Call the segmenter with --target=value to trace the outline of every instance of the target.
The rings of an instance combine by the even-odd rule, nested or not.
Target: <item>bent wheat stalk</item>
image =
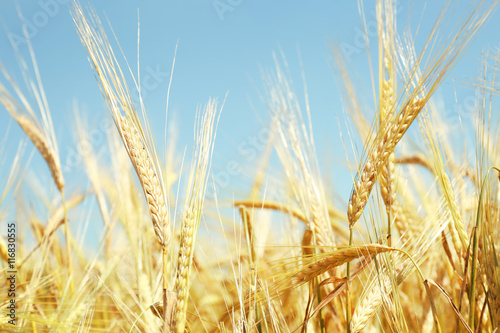
[[[41,117],[43,126],[41,125],[34,110],[21,90],[7,72],[4,67],[0,64],[0,71],[9,83],[17,96],[17,100],[2,83],[0,83],[0,102],[11,116],[19,125],[38,150],[46,162],[55,184],[61,196],[64,212],[64,231],[66,239],[66,250],[68,258],[68,269],[70,278],[73,275],[71,251],[71,237],[67,217],[67,212],[64,194],[64,179],[59,157],[57,142],[55,138],[54,130],[51,116],[44,90],[40,77],[37,64],[29,37],[26,36],[27,44],[31,54],[31,59],[37,80],[33,80],[25,67],[24,60],[20,57],[19,62],[24,65],[20,66],[24,77],[28,80],[27,86],[31,94],[37,97],[37,104],[38,112]],[[70,279],[70,286],[73,290],[73,279]]]
[[[359,258],[367,258],[379,253],[382,253],[395,250],[393,248],[377,244],[369,244],[365,245],[348,247],[335,251],[330,254],[326,253],[328,255],[307,266],[297,273],[293,275],[292,280],[293,282],[298,284],[310,281],[316,277],[329,270]]]

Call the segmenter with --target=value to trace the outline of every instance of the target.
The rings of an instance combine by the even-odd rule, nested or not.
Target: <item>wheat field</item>
[[[423,43],[414,43],[415,30],[399,26],[395,0],[380,0],[365,5],[376,14],[376,42],[370,64],[374,107],[368,111],[361,101],[361,91],[347,65],[348,60],[341,44],[330,42],[330,50],[342,96],[343,120],[349,124],[349,133],[343,133],[344,149],[355,151],[355,157],[333,163],[349,165],[351,192],[347,197],[332,188],[317,152],[307,91],[298,95],[294,89],[285,57],[275,56],[275,68],[262,74],[263,100],[267,112],[266,139],[250,169],[250,185],[232,194],[214,190],[212,156],[217,153],[218,125],[224,114],[225,95],[211,97],[196,111],[192,146],[179,156],[174,143],[155,136],[151,125],[163,120],[155,119],[140,98],[133,98],[140,84],[128,75],[133,71],[110,26],[90,4],[74,1],[69,6],[74,27],[99,88],[106,110],[105,155],[87,146],[82,161],[86,184],[68,189],[71,182],[61,164],[60,146],[68,144],[82,146],[89,128],[84,114],[74,113],[75,143],[59,142],[35,57],[36,49],[28,42],[29,55],[25,58],[15,49],[21,68],[5,68],[0,61],[0,108],[24,134],[20,142],[11,142],[5,133],[4,144],[18,149],[13,155],[0,148],[1,173],[0,226],[0,255],[2,278],[0,289],[0,332],[394,332],[500,332],[500,114],[495,99],[500,89],[496,81],[500,56],[498,49],[479,54],[477,77],[461,82],[477,96],[473,111],[465,118],[474,133],[448,135],[441,105],[432,98],[495,12],[498,1],[471,1],[465,12],[456,13],[452,1],[447,1]],[[22,159],[29,148],[46,163],[35,171],[51,179],[52,190],[34,188],[39,202],[24,197],[26,172],[31,166]],[[85,239],[77,231],[94,223],[99,224],[100,233]],[[25,81],[20,85],[12,73],[19,70]],[[46,214],[40,214],[38,205],[46,206]],[[171,76],[166,96],[170,95]]]

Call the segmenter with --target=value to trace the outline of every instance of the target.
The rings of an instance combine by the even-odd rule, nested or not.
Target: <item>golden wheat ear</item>
[[[183,333],[186,322],[186,315],[190,285],[190,274],[193,261],[194,249],[196,242],[199,225],[201,220],[208,175],[210,168],[216,130],[217,119],[217,102],[211,99],[206,106],[204,111],[199,117],[195,128],[196,138],[196,144],[194,148],[195,157],[192,164],[189,179],[189,193],[186,200],[184,214],[182,221],[181,231],[181,235],[174,289],[176,300],[173,317],[173,322],[174,332],[179,333]]]
[[[439,31],[448,27],[444,19],[450,19],[452,15],[446,12],[450,7],[445,6],[421,52],[413,62],[402,60],[405,65],[400,93],[395,93],[397,97],[392,109],[394,109],[392,116],[388,116],[382,123],[374,139],[366,143],[366,157],[358,171],[349,202],[347,211],[350,228],[360,219],[371,192],[380,173],[398,144],[434,92],[468,47],[479,29],[494,9],[497,1],[488,6],[482,2],[474,3],[472,12],[463,18],[461,25],[457,24],[448,36],[440,36],[447,31]],[[407,50],[413,50],[413,45],[406,45]],[[420,66],[424,67],[421,74]],[[404,58],[407,54],[400,54]],[[411,51],[409,56],[414,56]]]
[[[96,77],[100,85],[101,91],[108,105],[109,110],[121,137],[123,145],[126,149],[130,159],[142,186],[148,205],[157,241],[164,247],[170,245],[171,231],[168,214],[168,208],[161,169],[147,119],[144,109],[142,109],[143,123],[139,120],[139,116],[130,94],[125,78],[101,23],[97,15],[91,11],[89,20],[85,15],[80,5],[75,2],[72,14],[75,25],[82,43],[87,50],[90,61],[96,73]]]
[[[22,57],[16,45],[12,44],[17,55],[19,66],[26,84],[27,89],[36,102],[33,108],[20,88],[1,63],[0,66],[0,72],[9,84],[11,89],[15,94],[11,93],[4,84],[0,83],[0,102],[11,116],[19,125],[35,146],[44,159],[51,173],[54,182],[61,196],[61,200],[64,208],[64,216],[63,221],[66,240],[66,250],[68,258],[68,268],[70,280],[70,288],[73,289],[73,270],[71,250],[71,236],[67,216],[67,211],[65,202],[64,189],[65,182],[61,166],[58,148],[51,115],[44,89],[41,79],[38,66],[33,48],[25,26],[23,21],[23,29],[28,49],[30,54],[31,66],[34,73],[34,79],[32,76],[25,61]],[[19,10],[20,18],[21,14]]]
[[[62,193],[64,186],[64,179],[58,152],[58,147],[56,142],[49,109],[43,104],[39,104],[38,107],[41,117],[44,121],[44,127],[38,121],[35,112],[24,95],[21,90],[0,63],[0,71],[10,84],[17,95],[17,100],[1,82],[0,85],[0,102],[11,116],[15,120],[35,146],[46,162],[58,190]],[[42,86],[34,93],[44,95]],[[34,83],[30,86],[34,87]]]

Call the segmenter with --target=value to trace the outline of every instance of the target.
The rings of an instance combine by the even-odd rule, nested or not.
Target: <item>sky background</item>
[[[227,96],[218,127],[212,170],[214,176],[226,168],[228,161],[235,160],[245,167],[257,165],[257,161],[250,161],[238,151],[238,145],[256,135],[269,120],[265,104],[260,97],[264,93],[261,74],[274,68],[273,52],[285,55],[296,91],[301,95],[303,88],[301,73],[305,73],[320,167],[324,169],[324,176],[332,180],[345,203],[351,189],[351,177],[346,162],[346,153],[339,135],[345,120],[330,43],[337,43],[350,50],[348,65],[359,91],[364,92],[366,101],[373,102],[365,44],[360,39],[362,26],[356,1],[339,0],[295,1],[232,0],[162,1],[101,0],[89,2],[105,24],[110,39],[111,35],[105,16],[113,28],[133,71],[137,73],[137,21],[139,12],[141,32],[140,53],[141,80],[152,84],[143,88],[145,104],[154,134],[162,150],[166,93],[176,42],[178,47],[170,98],[169,121],[175,121],[176,130],[179,135],[177,147],[181,155],[185,148],[190,155],[196,110],[214,96],[222,101]],[[79,40],[69,12],[70,2],[66,0],[19,1],[19,6],[27,23],[52,115],[63,167],[74,152],[75,106],[87,117],[91,127],[98,130],[108,113],[86,53]],[[472,90],[455,86],[452,79],[469,80],[477,74],[481,52],[497,48],[499,43],[500,19],[498,12],[493,14],[461,61],[449,75],[436,95],[436,99],[445,101],[442,116],[451,124],[457,121],[456,110],[470,102],[474,95]],[[21,83],[21,76],[7,30],[18,43],[22,54],[28,60],[27,48],[22,41],[21,23],[13,1],[0,1],[0,22],[3,28],[0,34],[0,61],[14,78]],[[424,41],[445,1],[397,1],[399,33],[407,24],[414,33],[420,25],[416,41],[417,49]],[[0,107],[0,139],[6,138],[7,148],[2,156],[1,177],[5,178],[22,134],[4,109]],[[69,191],[84,187],[82,167],[72,166],[64,170]],[[242,175],[230,180],[232,185],[222,190],[237,197],[248,193],[249,177]],[[50,174],[40,157],[34,156],[26,179],[49,178]],[[375,22],[373,1],[364,1],[367,24]],[[369,32],[369,40],[376,53],[377,35]],[[466,0],[457,6],[457,13],[462,13],[468,5]],[[98,140],[94,143],[98,146],[103,143]],[[39,182],[50,184],[50,180]]]

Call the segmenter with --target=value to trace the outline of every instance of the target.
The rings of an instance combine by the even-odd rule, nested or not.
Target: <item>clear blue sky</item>
[[[327,153],[342,167],[346,161],[339,135],[338,122],[344,122],[339,91],[334,77],[333,64],[329,43],[333,41],[351,46],[360,52],[350,55],[350,65],[359,77],[368,102],[372,102],[365,49],[358,43],[361,24],[356,1],[339,0],[297,1],[232,0],[162,1],[101,0],[90,2],[104,22],[106,14],[133,69],[137,72],[137,12],[139,8],[141,27],[141,78],[152,83],[144,98],[149,117],[159,144],[163,142],[163,121],[168,80],[176,42],[179,46],[171,93],[170,117],[177,120],[180,150],[187,146],[190,153],[195,110],[212,96],[222,100],[228,92],[227,101],[221,116],[215,149],[213,171],[223,168],[229,159],[243,160],[236,148],[240,143],[257,133],[267,119],[266,107],[259,97],[263,88],[260,69],[274,68],[272,53],[282,50],[288,61],[295,87],[302,92],[301,69],[298,56],[299,49],[307,81],[318,153],[323,156]],[[21,10],[31,28],[31,37],[52,113],[63,165],[74,145],[72,137],[74,126],[73,108],[76,103],[95,127],[107,111],[85,51],[75,31],[69,11],[69,0],[51,0],[29,1],[18,0]],[[450,78],[465,79],[476,76],[481,51],[498,47],[500,26],[499,13],[495,13],[457,67],[450,73]],[[413,30],[421,23],[417,44],[422,42],[426,31],[433,23],[444,1],[429,1],[422,16],[423,1],[399,1],[399,26],[403,27],[411,16]],[[13,34],[21,36],[21,24],[13,1],[0,1],[0,22]],[[6,31],[0,32],[0,61],[20,81],[21,77]],[[350,190],[350,175],[346,168],[336,168],[336,175],[328,175],[339,185],[346,201]],[[8,136],[10,152],[3,157],[9,165],[21,134],[14,125]],[[65,174],[70,189],[81,185],[78,170]],[[0,133],[4,133],[10,121],[8,114],[0,108]],[[374,1],[365,1],[367,21],[374,21]],[[442,96],[452,97],[453,86],[449,79],[444,82]],[[450,98],[444,116],[453,118],[454,98]],[[465,103],[472,93],[466,91],[458,96],[459,103]],[[370,34],[370,41],[375,51],[376,36]],[[468,1],[462,1],[458,11],[466,7]],[[21,43],[21,50],[27,58],[26,47]],[[156,73],[156,81],[151,81],[151,71]],[[34,162],[33,168],[44,167]],[[7,175],[2,167],[1,177]]]

